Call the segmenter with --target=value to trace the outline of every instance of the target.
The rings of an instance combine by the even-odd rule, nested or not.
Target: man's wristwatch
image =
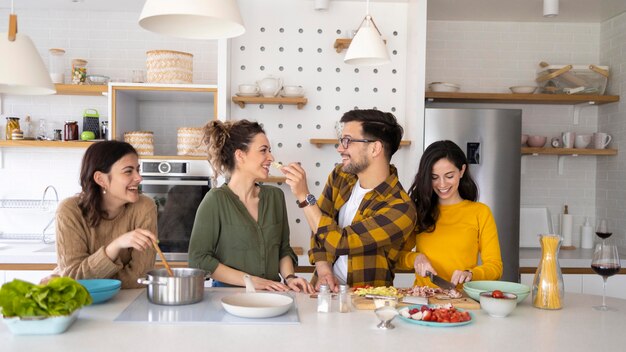
[[[287,275],[283,280],[283,282],[286,286],[287,284],[287,280],[291,278],[299,278],[294,274],[291,274]]]
[[[307,194],[302,202],[296,201],[299,207],[299,208],[303,208],[307,206],[316,204],[316,200],[317,201],[314,195],[312,194]]]

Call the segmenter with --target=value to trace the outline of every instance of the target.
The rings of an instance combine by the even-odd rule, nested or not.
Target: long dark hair
[[[208,160],[214,171],[215,175],[225,174],[229,174],[233,172],[235,168],[235,151],[240,150],[247,152],[249,149],[249,145],[254,137],[260,133],[265,133],[260,124],[243,119],[244,120],[222,122],[218,120],[210,121],[204,128],[204,142],[208,147]]]
[[[461,198],[465,200],[476,201],[478,198],[478,188],[470,174],[468,162],[466,156],[459,146],[453,142],[448,140],[444,140],[435,142],[428,146],[421,158],[418,171],[408,193],[415,204],[417,211],[418,219],[417,228],[418,232],[434,232],[439,215],[439,211],[438,207],[439,199],[438,195],[433,191],[432,182],[432,172],[434,164],[444,158],[448,160],[460,170],[466,165],[465,171],[460,180],[458,190]]]
[[[392,113],[379,111],[374,109],[357,110],[359,109],[346,112],[339,121],[343,123],[354,121],[361,122],[363,136],[368,139],[376,139],[381,141],[387,161],[390,161],[394,153],[398,150],[403,133],[403,128],[398,123],[396,118]]]
[[[110,141],[103,141],[94,143],[88,148],[83,156],[80,175],[80,182],[82,190],[79,199],[79,207],[83,215],[87,220],[88,224],[92,227],[98,226],[101,220],[107,216],[107,212],[103,209],[102,194],[102,188],[98,185],[94,179],[95,172],[109,173],[113,164],[128,154],[138,155],[133,146],[128,143],[119,141],[112,140]]]

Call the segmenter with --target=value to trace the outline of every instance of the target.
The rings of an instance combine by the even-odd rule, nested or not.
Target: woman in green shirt
[[[262,127],[256,122],[241,120],[233,122],[212,121],[205,126],[205,142],[209,146],[208,159],[216,175],[224,174],[230,181],[220,187],[211,189],[200,204],[196,214],[189,247],[189,266],[210,272],[214,281],[213,286],[245,286],[243,275],[249,274],[256,289],[280,291],[314,292],[308,280],[295,276],[294,269],[297,258],[290,245],[288,220],[283,191],[276,187],[256,184],[257,180],[267,178],[273,158],[269,142]]]

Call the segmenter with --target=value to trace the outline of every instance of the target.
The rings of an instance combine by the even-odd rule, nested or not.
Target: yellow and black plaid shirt
[[[390,164],[390,176],[382,183],[365,195],[350,226],[341,229],[337,223],[339,211],[349,198],[357,180],[357,176],[341,171],[342,166],[338,165],[329,176],[322,194],[317,203],[323,213],[316,232],[311,238],[311,247],[309,254],[311,265],[316,262],[327,261],[332,264],[338,256],[348,255],[348,266],[347,283],[351,286],[393,286],[394,275],[393,271],[401,248],[412,232],[416,223],[416,211],[414,205],[400,183],[394,166]]]

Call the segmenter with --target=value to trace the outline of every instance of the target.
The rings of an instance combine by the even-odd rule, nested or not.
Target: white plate
[[[244,97],[254,97],[259,96],[259,93],[236,93],[237,96]]]
[[[300,98],[304,96],[304,94],[281,94],[282,97],[289,98]]]
[[[285,295],[270,293],[241,293],[228,296],[222,298],[222,304],[225,310],[229,313],[236,316],[246,318],[268,318],[278,316],[286,313],[290,308],[293,303],[293,298]]]

